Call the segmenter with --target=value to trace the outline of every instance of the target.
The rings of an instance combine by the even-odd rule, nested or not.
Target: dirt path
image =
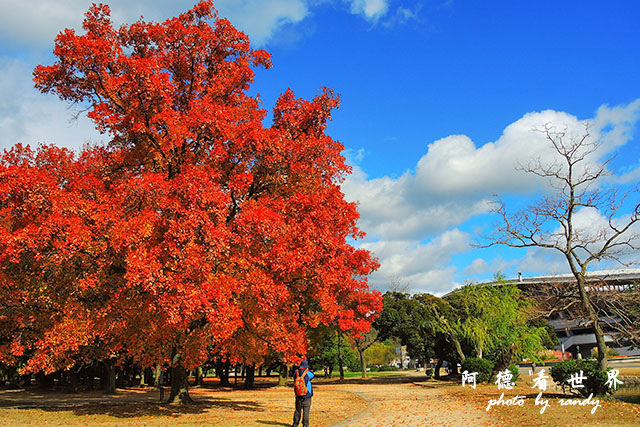
[[[486,413],[475,408],[470,404],[447,395],[447,387],[434,387],[419,383],[412,382],[400,383],[345,384],[332,386],[326,386],[354,393],[365,400],[368,404],[366,410],[335,425],[335,427],[358,426],[362,427],[387,426],[488,426],[496,424]]]

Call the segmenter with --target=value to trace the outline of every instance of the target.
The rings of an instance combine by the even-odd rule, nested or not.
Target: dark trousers
[[[293,427],[297,427],[300,421],[301,415],[302,412],[302,427],[309,427],[310,408],[311,406],[312,397],[305,397],[295,396],[295,411],[293,421]]]

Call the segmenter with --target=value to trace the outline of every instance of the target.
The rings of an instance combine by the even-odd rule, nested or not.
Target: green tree
[[[396,292],[387,292],[383,299],[383,309],[373,326],[379,331],[379,339],[397,338],[402,344],[407,346],[407,351],[410,357],[418,360],[424,365],[432,358],[438,358],[438,364],[435,371],[436,377],[439,377],[439,369],[444,359],[453,362],[464,360],[463,343],[460,343],[457,325],[458,320],[453,317],[454,312],[447,301],[429,294],[418,294],[412,296],[406,293]]]
[[[326,375],[331,376],[335,367],[341,371],[341,379],[344,379],[344,372],[340,365],[349,367],[358,366],[357,361],[358,357],[343,336],[339,336],[339,333],[333,328],[325,328],[318,328],[312,335],[309,351],[310,356],[309,361],[311,366],[315,369],[323,369]]]
[[[366,368],[367,366],[365,353],[376,341],[378,337],[378,333],[373,327],[371,330],[363,334],[353,337],[353,341],[360,360],[361,374],[362,378],[366,378]]]
[[[376,342],[371,345],[365,352],[365,359],[369,365],[382,366],[386,366],[393,362],[396,357],[396,345],[388,339],[383,342]]]
[[[535,316],[535,307],[531,301],[523,296],[520,290],[513,284],[506,283],[498,276],[496,282],[489,284],[470,284],[459,289],[447,296],[446,300],[451,304],[457,318],[456,327],[459,334],[475,351],[475,356],[480,358],[484,357],[495,362],[496,369],[502,369],[524,358],[536,358],[536,354],[543,349],[542,342],[544,337],[548,337],[547,330],[543,327],[531,323]]]
[[[541,345],[546,349],[553,350],[555,347],[560,345],[560,343],[555,332],[555,328],[550,324],[543,318],[537,317],[539,318],[534,319],[529,322],[530,326],[544,329],[544,333],[540,330]]]
[[[423,363],[435,356],[434,341],[436,332],[433,326],[434,319],[433,314],[430,310],[409,294],[397,292],[387,292],[383,298],[383,309],[379,316],[374,322],[374,326],[379,332],[379,339],[384,340],[391,338],[398,338],[402,344],[407,346],[407,351],[410,357],[418,360]]]

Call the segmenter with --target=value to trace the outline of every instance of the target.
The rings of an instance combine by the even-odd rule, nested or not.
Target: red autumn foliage
[[[324,133],[339,98],[326,88],[311,101],[299,99],[288,89],[274,105],[272,127],[262,125],[267,112],[260,108],[259,98],[247,95],[256,66],[270,67],[270,54],[251,49],[247,37],[218,16],[210,1],[203,1],[188,12],[159,24],[142,21],[115,30],[110,20],[108,6],[93,5],[85,17],[83,36],[67,29],[56,38],[54,65],[36,67],[34,81],[38,89],[86,106],[98,129],[110,136],[108,147],[87,147],[77,156],[67,150],[44,146],[35,151],[19,146],[3,154],[0,172],[0,363],[14,363],[17,357],[26,358],[26,371],[65,369],[80,361],[126,354],[145,366],[162,361],[191,368],[203,362],[212,351],[248,363],[257,363],[272,354],[291,361],[306,352],[308,329],[337,322],[341,329],[363,334],[383,304],[379,293],[369,291],[366,278],[378,265],[367,251],[355,248],[347,241],[363,237],[356,225],[358,215],[355,205],[345,201],[339,185],[350,171],[341,154],[343,146]]]

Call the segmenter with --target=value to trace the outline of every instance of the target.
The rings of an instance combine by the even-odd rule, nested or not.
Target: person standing
[[[295,410],[293,420],[293,427],[297,427],[300,421],[302,413],[302,427],[309,427],[310,410],[313,393],[311,382],[315,375],[309,370],[309,365],[307,361],[303,359],[300,364],[299,368],[295,370],[294,377],[295,405]]]

